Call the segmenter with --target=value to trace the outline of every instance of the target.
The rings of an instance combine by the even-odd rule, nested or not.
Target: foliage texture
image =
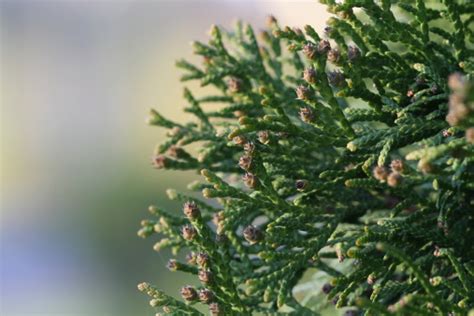
[[[316,315],[332,302],[347,315],[467,315],[474,307],[474,116],[473,46],[474,2],[468,1],[325,0],[328,10],[333,13],[323,34],[319,34],[309,25],[301,29],[281,28],[274,17],[267,19],[268,28],[257,38],[250,26],[239,22],[232,32],[213,26],[209,43],[193,43],[194,52],[203,58],[203,65],[197,66],[183,60],[176,63],[184,70],[183,81],[198,80],[202,86],[213,86],[215,93],[197,98],[186,88],[183,94],[189,105],[184,109],[196,119],[186,124],[170,121],[152,109],[147,123],[168,129],[168,140],[157,147],[152,163],[157,169],[199,170],[204,181],[191,183],[188,189],[203,193],[201,198],[168,190],[169,199],[182,201],[184,215],[166,211],[153,205],[149,209],[154,218],[143,221],[138,236],[159,238],[154,250],[170,248],[176,257],[167,263],[170,270],[194,274],[200,285],[182,287],[180,300],[164,293],[148,283],[139,284],[139,289],[150,296],[150,304],[160,313],[178,315],[201,315],[206,305],[212,315]]]

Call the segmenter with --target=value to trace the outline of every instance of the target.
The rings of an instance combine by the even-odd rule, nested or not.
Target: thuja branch
[[[181,59],[176,65],[184,71],[182,81],[198,81],[201,85],[214,87],[215,94],[198,97],[185,87],[186,111],[195,117],[190,123],[173,122],[152,109],[147,123],[168,129],[167,140],[156,148],[152,163],[156,169],[195,170],[203,179],[188,185],[193,195],[167,191],[170,199],[183,203],[181,215],[152,206],[149,210],[154,218],[143,221],[138,236],[158,239],[154,250],[170,248],[174,256],[187,251],[186,262],[171,258],[167,266],[172,271],[186,273],[200,282],[181,288],[181,302],[145,282],[138,288],[150,296],[152,306],[167,315],[199,315],[205,305],[212,315],[315,315],[331,301],[338,308],[345,308],[345,315],[465,315],[474,308],[474,154],[473,5],[464,1],[423,1],[321,0],[333,15],[320,35],[310,26],[299,28],[281,27],[274,17],[269,17],[266,28],[257,37],[252,27],[241,22],[231,32],[213,25],[209,43],[193,43],[194,53],[202,58],[202,65],[194,65]],[[316,271],[317,278],[306,281],[308,271]],[[303,287],[304,300],[294,289]]]

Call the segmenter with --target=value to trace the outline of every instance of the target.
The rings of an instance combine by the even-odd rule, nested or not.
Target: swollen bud
[[[316,58],[317,54],[317,48],[314,44],[310,43],[304,45],[303,49],[303,53],[305,54],[308,59],[312,60]]]
[[[345,78],[343,74],[341,72],[337,71],[333,71],[328,73],[328,80],[329,82],[332,86],[340,88],[345,86],[346,84]]]
[[[197,299],[198,297],[198,295],[195,289],[191,286],[187,285],[187,286],[182,287],[180,293],[184,300],[189,301],[193,301]]]
[[[200,270],[198,273],[198,277],[201,282],[205,284],[208,284],[212,282],[213,278],[212,272],[205,270]]]
[[[302,107],[301,109],[300,107],[299,115],[301,120],[306,123],[312,123],[314,120],[314,115],[312,110],[308,107]]]
[[[237,93],[242,91],[243,82],[239,79],[234,77],[231,77],[227,82],[228,91],[231,93]]]
[[[224,315],[224,311],[223,310],[218,303],[211,303],[210,305],[209,303],[209,308],[211,315],[212,316],[222,316]]]
[[[181,231],[183,239],[190,241],[194,239],[196,237],[197,233],[194,227],[190,225],[187,225],[183,226]]]
[[[262,233],[260,229],[252,225],[248,225],[243,231],[243,235],[246,240],[251,244],[255,244],[256,243],[262,239]]]
[[[214,295],[213,292],[208,289],[204,288],[199,291],[199,299],[202,303],[207,304],[211,303],[214,299]]]
[[[183,212],[188,219],[193,220],[194,220],[200,217],[200,211],[197,205],[193,201],[189,201],[185,203],[183,207]]]
[[[316,70],[313,68],[308,68],[304,70],[303,75],[303,79],[310,84],[315,84],[317,79],[317,77]]]
[[[252,189],[253,189],[257,186],[258,180],[256,176],[254,174],[250,173],[246,173],[242,178],[246,186]]]
[[[298,99],[305,101],[311,99],[311,89],[308,88],[308,87],[301,85],[296,88],[296,94]]]
[[[196,261],[197,265],[201,268],[205,268],[209,266],[210,262],[210,259],[208,254],[203,252],[199,252],[196,256]]]

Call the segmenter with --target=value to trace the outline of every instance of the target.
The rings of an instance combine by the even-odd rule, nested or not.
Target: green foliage
[[[322,37],[310,26],[301,29],[281,28],[272,16],[268,21],[268,30],[261,33],[258,41],[251,26],[239,23],[234,31],[228,32],[213,26],[209,43],[194,43],[194,52],[204,59],[200,67],[181,60],[176,65],[185,70],[182,81],[198,80],[202,86],[213,86],[215,94],[197,98],[186,88],[183,95],[190,105],[184,110],[194,115],[197,120],[185,124],[169,121],[152,109],[148,123],[169,129],[169,139],[158,147],[153,163],[156,168],[200,171],[205,181],[190,184],[190,190],[202,191],[203,200],[169,191],[170,198],[184,203],[184,217],[150,206],[150,211],[156,218],[143,221],[139,236],[158,238],[155,251],[168,247],[174,252],[189,251],[186,262],[170,259],[168,269],[196,275],[203,286],[182,288],[183,303],[144,283],[138,287],[151,297],[151,305],[173,315],[201,315],[199,304],[207,304],[212,315],[316,315],[329,301],[345,310],[347,315],[466,315],[474,306],[474,84],[472,77],[474,67],[473,22],[474,4],[469,1],[424,1],[322,0],[333,14]],[[188,148],[195,143],[200,145],[197,153]],[[205,110],[211,102],[218,110]],[[309,280],[306,272],[313,272],[316,277]]]

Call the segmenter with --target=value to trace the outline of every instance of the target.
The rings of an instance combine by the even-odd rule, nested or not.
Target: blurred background
[[[144,120],[150,106],[174,120],[183,121],[182,85],[178,81],[180,72],[174,68],[174,60],[184,57],[192,60],[190,40],[205,40],[211,23],[229,27],[239,18],[252,23],[257,30],[263,27],[266,15],[274,14],[282,25],[299,26],[310,24],[321,30],[328,16],[323,7],[313,1],[98,1],[44,1],[0,0],[0,66],[1,144],[0,195],[1,206],[0,315],[155,315],[144,296],[136,290],[136,283],[146,280],[176,295],[180,286],[185,284],[185,276],[171,273],[164,267],[168,259],[168,253],[157,253],[152,250],[153,240],[142,240],[135,235],[141,219],[148,217],[147,205],[158,204],[179,212],[179,206],[167,202],[164,191],[169,187],[183,189],[196,175],[189,173],[175,173],[153,170],[149,163],[154,146],[162,140],[164,131],[145,125]]]

